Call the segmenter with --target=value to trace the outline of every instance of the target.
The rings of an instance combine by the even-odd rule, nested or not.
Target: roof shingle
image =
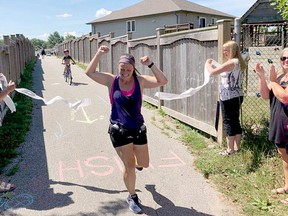
[[[186,0],[143,0],[143,1],[121,10],[114,11],[110,14],[98,19],[92,21],[86,24],[96,23],[114,20],[125,19],[136,17],[146,16],[165,13],[181,11],[195,12],[200,13],[209,14],[228,17],[231,18],[235,18],[235,16],[228,14],[206,7],[200,5]]]

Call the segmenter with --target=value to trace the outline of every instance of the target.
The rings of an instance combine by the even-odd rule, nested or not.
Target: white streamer
[[[195,88],[190,88],[184,92],[180,94],[169,93],[161,92],[157,92],[155,95],[155,97],[157,97],[161,100],[170,100],[181,99],[189,97],[193,95],[206,85],[209,81],[210,79],[210,75],[207,68],[207,66],[205,63],[204,72],[204,83],[201,85]],[[212,65],[214,65],[216,67],[220,66],[219,65],[219,63],[213,60]]]
[[[87,98],[85,98],[74,103],[73,104],[68,101],[60,96],[57,96],[48,101],[45,99],[37,95],[33,92],[27,89],[23,88],[16,88],[15,90],[20,93],[35,99],[41,100],[47,105],[53,104],[54,103],[58,101],[62,101],[66,103],[70,108],[74,109],[78,109],[78,108],[87,106],[91,104],[91,99]]]
[[[11,112],[12,113],[16,111],[16,109],[15,105],[13,101],[8,94],[3,100],[10,110]]]
[[[41,100],[47,105],[49,105],[58,101],[62,101],[68,105],[69,107],[70,108],[76,110],[80,108],[81,107],[89,106],[91,103],[91,99],[87,98],[85,98],[81,100],[79,100],[74,103],[72,103],[68,101],[60,96],[57,96],[48,101],[45,99],[39,96],[30,90],[29,90],[25,88],[16,88],[15,91],[25,95],[34,99]],[[8,107],[11,111],[12,113],[16,111],[16,109],[15,105],[13,101],[8,94],[3,100]],[[7,83],[6,77],[2,74],[0,74],[0,86],[2,89],[6,88],[8,84]]]

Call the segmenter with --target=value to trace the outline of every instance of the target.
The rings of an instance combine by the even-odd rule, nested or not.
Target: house
[[[275,46],[286,47],[288,42],[287,35],[287,20],[284,20],[275,8],[271,4],[270,0],[257,0],[240,19],[243,44],[243,47],[260,46],[271,46],[272,48]]]
[[[264,24],[281,23],[285,22],[281,16],[278,12],[271,4],[270,0],[257,0],[240,19],[242,24]]]
[[[114,37],[121,36],[131,32],[133,33],[133,38],[137,38],[155,35],[157,28],[162,28],[165,26],[188,24],[188,28],[200,28],[216,24],[216,21],[220,19],[234,19],[235,17],[231,15],[206,7],[191,2],[186,0],[142,0],[142,1],[129,7],[116,11],[114,11],[110,14],[103,17],[87,23],[91,25],[92,30],[92,34],[108,35],[110,32],[114,32]]]

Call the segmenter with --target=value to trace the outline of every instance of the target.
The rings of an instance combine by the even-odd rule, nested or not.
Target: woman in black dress
[[[256,65],[256,72],[259,78],[259,88],[262,99],[270,99],[270,115],[269,136],[269,140],[275,144],[280,155],[282,159],[285,179],[285,183],[283,187],[274,189],[271,192],[275,194],[281,194],[288,193],[288,88],[286,88],[288,81],[288,47],[282,50],[280,57],[280,63],[282,68],[282,72],[276,73],[275,66],[271,65],[269,77],[270,81],[268,85],[265,78],[265,71],[262,66],[258,62]]]

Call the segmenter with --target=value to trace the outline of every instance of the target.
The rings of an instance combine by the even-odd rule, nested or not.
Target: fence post
[[[3,41],[5,46],[6,44],[7,48],[6,55],[5,61],[6,59],[5,65],[6,67],[4,68],[4,72],[3,72],[8,80],[9,79],[10,79],[11,68],[10,65],[10,37],[8,36],[3,36]]]
[[[282,51],[285,47],[285,32],[286,34],[285,29],[284,23],[281,27],[281,33],[282,31],[281,40],[281,45]]]
[[[98,51],[99,45],[99,39],[101,35],[100,32],[97,32],[96,35],[96,52]],[[95,52],[95,54],[93,56],[96,54]],[[93,57],[92,56],[92,58],[93,58]],[[91,60],[92,60],[92,59],[91,58]]]
[[[221,65],[222,64],[224,60],[223,55],[223,44],[228,41],[231,40],[231,26],[232,20],[230,19],[225,19],[217,21],[218,27],[218,61]],[[217,142],[220,144],[222,144],[225,137],[223,125],[222,120],[222,114],[220,110],[219,115],[218,129],[217,136]],[[220,76],[218,76],[218,83],[220,83]],[[218,96],[219,98],[219,94],[218,92]]]
[[[16,51],[15,56],[16,66],[16,70],[17,72],[22,71],[21,67],[20,54],[21,53],[20,48],[19,36],[16,33],[16,37],[14,37],[14,39],[16,42],[15,49]],[[18,76],[16,74],[16,76],[18,80]]]
[[[16,59],[16,40],[15,35],[10,35],[10,42],[9,51],[10,67],[10,72],[11,70],[10,78],[11,80],[15,80],[15,81],[17,80],[16,75],[18,74],[19,70],[17,70],[16,64],[17,66]]]
[[[127,39],[126,53],[130,53],[130,49],[128,41],[131,40],[132,40],[132,32],[128,32],[127,35],[126,39]]]
[[[162,47],[160,41],[160,37],[163,33],[164,35],[164,29],[162,28],[158,28],[156,29],[157,33],[157,55],[158,65],[159,69],[163,71],[163,52]],[[164,104],[164,101],[159,99],[158,102],[158,106],[159,110]],[[163,92],[164,88],[162,85],[159,89],[160,92]]]
[[[235,37],[235,41],[238,45],[240,47],[241,30],[240,20],[241,19],[237,18],[234,20],[234,29]]]
[[[115,33],[114,32],[110,32],[109,35],[109,47],[110,51],[108,52],[110,55],[109,70],[109,71],[113,71],[113,60],[114,62],[113,55],[113,47],[111,42],[112,38],[114,38]]]

